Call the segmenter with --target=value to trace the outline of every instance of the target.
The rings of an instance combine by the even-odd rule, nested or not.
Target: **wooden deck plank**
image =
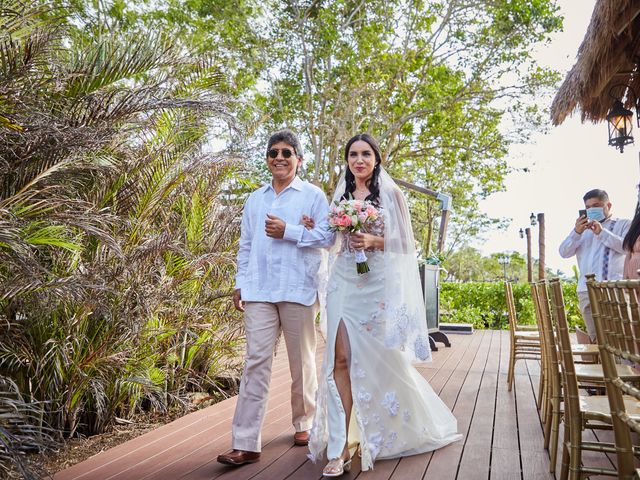
[[[458,478],[489,478],[491,451],[491,440],[493,433],[497,379],[499,370],[501,341],[499,332],[493,332],[490,344],[490,354],[486,362],[476,402],[476,409],[465,442],[463,454],[458,469]]]
[[[521,477],[520,452],[518,434],[518,421],[515,401],[513,393],[508,391],[507,377],[509,360],[509,333],[501,335],[501,354],[496,396],[494,428],[492,447],[490,479],[508,479],[513,480]],[[521,361],[517,367],[521,368]]]
[[[167,458],[171,458],[174,454],[173,446],[190,438],[203,429],[210,428],[209,434],[215,438],[228,436],[231,426],[231,421],[235,407],[237,398],[235,396],[211,407],[203,409],[182,417],[173,422],[88,459],[83,462],[55,475],[55,480],[79,479],[108,478],[119,472],[130,471],[135,471],[138,478],[144,475],[145,468],[136,469],[135,465],[159,454],[168,453]],[[286,355],[286,349],[281,341],[274,363],[274,373],[271,385],[290,384],[290,375]],[[288,397],[288,393],[278,388],[278,394],[271,397],[267,406],[267,413],[272,412],[282,404]]]
[[[450,394],[446,397],[443,390],[447,388],[449,392],[459,391],[459,386],[451,382],[458,369],[468,368],[467,363],[463,363],[465,359],[474,354],[482,341],[483,335],[478,334],[476,338],[472,338],[465,344],[465,348],[457,351],[455,356],[450,356],[450,365],[446,365],[442,367],[436,376],[429,380],[431,385],[435,392],[439,394],[445,403],[449,408],[453,408],[456,397]],[[396,468],[391,477],[392,479],[421,478],[426,472],[433,457],[433,452],[399,460]],[[453,448],[449,446],[445,448]]]
[[[452,410],[458,419],[459,431],[466,436],[463,440],[436,452],[398,459],[377,462],[373,471],[361,472],[359,459],[355,456],[352,472],[341,478],[366,480],[445,479],[515,479],[554,478],[548,474],[548,455],[542,446],[542,432],[535,404],[539,369],[537,362],[519,362],[514,390],[507,393],[506,376],[509,337],[506,331],[477,331],[472,335],[452,335],[452,347],[434,352],[432,363],[417,366],[419,371]],[[190,414],[160,428],[93,457],[56,475],[55,480],[107,480],[145,479],[150,480],[243,480],[297,480],[320,479],[324,461],[314,464],[306,459],[307,448],[293,446],[290,405],[290,380],[286,352],[282,341],[275,360],[267,413],[263,430],[263,452],[260,462],[238,468],[230,468],[217,463],[215,456],[231,447],[230,428],[236,399],[232,398],[208,408]],[[322,342],[319,338],[318,367],[321,361]]]
[[[455,383],[459,385],[458,391],[454,402],[450,404],[444,394],[442,398],[452,410],[458,421],[458,431],[465,437],[461,440],[433,453],[424,478],[453,479],[458,478],[458,466],[464,453],[465,445],[469,438],[469,432],[477,402],[480,385],[488,360],[493,354],[491,346],[494,334],[499,335],[499,332],[483,331],[482,343],[475,348],[473,358],[470,354],[465,362],[461,362],[460,368],[457,372]]]
[[[529,376],[527,365],[523,363],[521,371],[515,377],[515,390],[518,424],[518,429],[522,468],[522,480],[532,480],[555,479],[554,475],[549,472],[549,456],[547,452],[538,452],[536,448],[544,442],[543,430],[536,404],[536,394],[533,384],[538,385],[539,377],[535,376]]]

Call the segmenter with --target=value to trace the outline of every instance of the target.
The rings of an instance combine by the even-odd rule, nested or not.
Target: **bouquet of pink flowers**
[[[333,205],[330,210],[329,219],[329,229],[332,231],[357,232],[361,231],[364,226],[375,221],[379,215],[378,211],[371,202],[359,200],[341,200]],[[363,250],[358,250],[356,253],[356,265],[358,274],[363,274],[370,271],[369,267],[367,263],[367,258]]]

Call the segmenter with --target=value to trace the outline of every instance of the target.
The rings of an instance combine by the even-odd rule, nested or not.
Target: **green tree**
[[[524,139],[539,126],[542,113],[537,104],[541,93],[558,79],[555,73],[539,68],[531,57],[532,45],[549,40],[549,35],[562,27],[554,0],[500,0],[496,1],[452,0],[441,2],[418,0],[270,0],[146,0],[133,4],[118,0],[93,1],[73,0],[74,12],[84,18],[107,17],[112,29],[151,29],[169,33],[183,48],[213,50],[229,72],[227,89],[243,100],[237,111],[257,129],[251,139],[261,144],[267,132],[287,125],[303,133],[311,156],[305,168],[307,176],[330,193],[343,167],[341,150],[349,136],[366,130],[380,138],[388,168],[396,177],[452,195],[455,213],[450,221],[456,243],[476,236],[480,226],[497,226],[502,222],[478,213],[478,201],[502,189],[508,168],[504,159],[511,142]],[[439,206],[411,192],[410,197],[417,236],[426,255],[433,250]]]
[[[412,182],[452,194],[457,215],[454,219],[483,219],[477,211],[478,200],[502,189],[504,177],[508,170],[504,157],[513,138],[526,138],[529,129],[539,126],[539,113],[529,100],[557,80],[557,75],[537,67],[530,54],[532,45],[545,40],[562,26],[554,3],[548,0],[481,2],[460,0],[444,2],[401,0],[360,2],[348,0],[300,1],[276,2],[275,14],[279,28],[271,39],[280,67],[270,77],[269,89],[258,98],[261,108],[273,113],[267,126],[291,125],[306,133],[313,157],[310,176],[328,191],[333,188],[342,167],[341,148],[349,137],[358,132],[370,131],[381,140],[388,167],[393,174]],[[420,202],[412,193],[413,212],[425,253],[432,249],[434,222],[439,214],[437,204]],[[501,128],[514,115],[525,115],[529,121],[512,129]]]

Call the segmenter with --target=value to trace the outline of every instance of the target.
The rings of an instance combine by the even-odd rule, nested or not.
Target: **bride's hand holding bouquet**
[[[356,251],[356,266],[358,274],[362,274],[370,271],[364,250],[368,248],[375,247],[379,238],[362,232],[365,226],[370,224],[377,220],[379,213],[376,207],[367,200],[342,200],[336,203],[331,207],[329,217],[329,229],[333,231],[349,232],[351,245]]]

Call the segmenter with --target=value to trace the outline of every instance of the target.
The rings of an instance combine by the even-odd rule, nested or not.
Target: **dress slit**
[[[339,457],[342,453],[344,447],[347,443],[347,434],[353,437],[353,417],[355,405],[352,388],[353,383],[351,375],[352,352],[349,334],[345,321],[341,318],[337,326],[335,336],[333,339],[333,358],[329,369],[327,369],[327,380],[333,403],[336,408],[332,409],[336,414],[328,419],[330,427],[329,432],[331,440],[328,445],[327,458],[331,459]],[[349,382],[348,386],[351,397],[351,411],[349,415],[350,423],[348,431],[346,427],[347,421],[346,410],[335,379],[335,366],[337,362],[336,357],[339,343],[345,352],[346,359],[347,377]]]
[[[373,252],[367,256],[371,272],[359,276],[356,270],[353,257],[339,256],[329,282],[327,297],[327,342],[321,380],[319,385],[316,414],[310,440],[310,457],[314,460],[322,457],[325,450],[328,460],[340,457],[345,445],[352,446],[358,442],[361,455],[360,464],[363,471],[372,469],[377,459],[395,458],[432,451],[462,438],[457,432],[457,422],[449,409],[415,368],[405,353],[387,346],[381,320],[385,303],[384,258],[381,253]],[[352,404],[347,438],[345,410],[334,376],[337,342],[345,342],[349,353],[348,369]]]

